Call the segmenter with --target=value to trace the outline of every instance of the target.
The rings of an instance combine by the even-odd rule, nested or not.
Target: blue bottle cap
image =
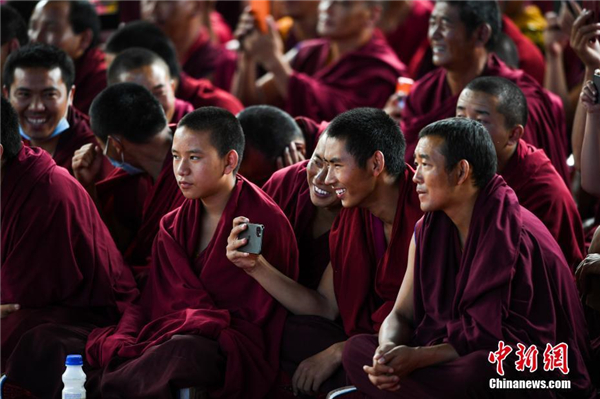
[[[68,366],[82,366],[83,364],[82,356],[78,354],[73,354],[75,355],[69,355],[67,356],[65,365]]]

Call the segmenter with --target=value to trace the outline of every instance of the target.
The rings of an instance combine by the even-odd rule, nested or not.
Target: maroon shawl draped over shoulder
[[[516,151],[505,167],[501,174],[505,181],[515,192],[521,205],[538,217],[546,226],[561,248],[569,266],[573,272],[584,257],[584,234],[581,219],[577,208],[570,191],[560,177],[544,152],[520,140]]]
[[[260,189],[239,176],[209,246],[196,257],[195,253],[201,232],[202,203],[198,200],[186,200],[181,207],[165,216],[161,221],[160,230],[153,248],[153,263],[148,282],[139,304],[130,307],[117,326],[95,330],[90,336],[86,350],[88,362],[94,366],[106,365],[113,356],[131,358],[139,356],[152,346],[165,342],[175,334],[196,334],[217,340],[227,359],[225,385],[217,391],[211,393],[211,397],[232,398],[262,398],[269,390],[278,370],[279,345],[286,312],[254,279],[226,259],[227,238],[231,230],[233,217],[246,216],[253,222],[264,224],[263,256],[283,273],[295,279],[297,274],[297,250],[292,229],[285,216],[274,202]]]
[[[175,110],[172,118],[170,122],[171,123],[176,124],[187,114],[193,111],[195,109],[194,108],[191,103],[188,102],[180,99],[175,98]]]
[[[516,344],[537,345],[540,357],[547,343],[554,345],[564,342],[568,344],[569,375],[555,378],[569,378],[574,390],[591,392],[590,380],[585,363],[589,358],[589,341],[582,309],[572,275],[559,247],[543,224],[530,212],[519,205],[516,195],[500,176],[495,176],[480,193],[474,208],[467,239],[461,252],[457,229],[444,212],[427,213],[416,227],[416,250],[414,280],[414,316],[415,330],[412,345],[433,345],[447,342],[462,356],[478,350],[497,350],[500,339],[516,350]]]
[[[295,117],[295,121],[302,131],[306,144],[306,157],[307,159],[311,157],[313,153],[319,139],[321,135],[325,130],[330,123],[325,121],[318,123],[310,118],[304,117]]]
[[[299,250],[299,274],[298,283],[313,289],[317,288],[323,273],[330,261],[329,248],[329,231],[314,239],[312,232],[312,223],[316,212],[316,208],[311,201],[306,169],[309,159],[275,172],[262,188],[280,207],[286,215],[294,230]]]
[[[95,47],[87,50],[79,59],[75,60],[75,79],[74,84],[76,88],[73,103],[76,108],[87,115],[92,102],[95,98],[107,85],[107,67],[105,61],[105,54],[99,49]]]
[[[292,63],[293,72],[289,81],[285,110],[293,116],[305,116],[318,121],[331,120],[340,113],[358,107],[370,107],[383,108],[389,97],[395,90],[397,77],[405,75],[405,67],[381,35],[373,35],[372,39],[361,48],[345,54],[333,64],[327,65],[330,51],[330,42],[326,39],[308,40],[300,43],[298,52]]]
[[[334,272],[334,287],[340,314],[346,334],[350,336],[361,333],[373,333],[379,330],[380,325],[391,310],[395,301],[406,270],[408,251],[415,224],[422,215],[416,189],[412,179],[414,172],[407,164],[406,172],[399,178],[399,198],[391,238],[386,250],[385,238],[382,222],[365,209],[355,208],[342,209],[330,232],[330,247],[331,261]]]
[[[523,92],[527,100],[529,115],[523,139],[530,144],[545,151],[559,174],[568,185],[569,180],[569,172],[566,164],[567,154],[567,140],[565,118],[560,99],[544,89],[532,78],[521,70],[514,70],[505,65],[496,55],[490,54],[486,68],[481,76],[497,76],[505,78],[515,83]],[[407,99],[402,118],[401,126],[407,142],[406,157],[407,161],[412,160],[417,143],[420,130],[429,124],[455,115],[459,94],[453,95],[446,81],[446,70],[441,67],[431,72],[415,83]]]
[[[227,110],[235,115],[245,108],[236,97],[224,90],[215,87],[211,82],[206,79],[196,79],[188,75],[184,72],[181,72],[178,86],[175,93],[176,97],[182,100],[189,102],[196,109],[206,106],[216,106]]]
[[[1,254],[1,304],[19,303],[22,309],[2,319],[2,359],[7,358],[21,335],[32,326],[28,316],[35,313],[36,323],[47,322],[53,320],[66,324],[69,320],[83,322],[85,313],[93,320],[115,321],[130,301],[137,297],[137,290],[131,272],[125,267],[121,257],[91,198],[74,178],[56,164],[43,149],[23,146],[16,159],[8,162],[2,183],[1,202],[2,219]],[[44,308],[48,310],[47,314],[40,313]],[[30,327],[21,329],[23,323]]]

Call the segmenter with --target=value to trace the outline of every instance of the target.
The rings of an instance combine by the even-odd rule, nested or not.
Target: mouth
[[[443,53],[445,52],[445,48],[444,46],[436,45],[432,45],[432,49],[433,53],[438,54]]]
[[[47,123],[48,119],[47,117],[26,117],[26,122],[30,125],[34,127],[39,127],[44,125]]]
[[[178,184],[181,189],[187,189],[191,187],[192,185],[193,184],[183,181],[178,181]]]
[[[335,189],[336,194],[338,198],[340,198],[345,194],[347,190],[342,188],[338,188],[340,189]]]
[[[324,198],[331,196],[331,193],[318,187],[315,184],[313,187],[313,191],[317,197]]]

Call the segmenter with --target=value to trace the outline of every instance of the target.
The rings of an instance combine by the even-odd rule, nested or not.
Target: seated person
[[[506,78],[517,84],[527,98],[529,115],[523,138],[526,142],[544,150],[567,185],[570,180],[566,163],[567,155],[567,139],[564,112],[559,98],[543,89],[535,80],[522,71],[508,68],[491,50],[495,47],[500,27],[500,15],[496,1],[470,1],[454,2],[438,1],[435,6],[430,20],[429,37],[433,51],[433,62],[438,68],[416,82],[406,100],[406,104],[401,116],[401,126],[407,140],[407,162],[411,158],[417,143],[419,131],[428,124],[454,115],[458,96],[469,82],[479,76],[498,76]]]
[[[108,231],[88,194],[64,168],[58,167],[45,150],[24,146],[19,136],[17,115],[7,100],[2,97],[0,140],[1,174],[1,288],[0,292],[2,373],[6,373],[8,385],[24,388],[41,398],[57,398],[62,388],[60,382],[66,355],[84,351],[86,337],[93,328],[115,323],[130,301],[136,298],[138,293],[131,273],[125,265]]]
[[[406,274],[393,309],[379,330],[379,336],[362,335],[352,338],[345,347],[343,361],[351,382],[368,397],[433,397],[456,398],[492,396],[490,381],[528,379],[570,381],[571,390],[544,391],[544,395],[594,397],[594,391],[586,366],[590,350],[584,317],[572,275],[556,242],[539,219],[520,205],[514,192],[496,172],[497,159],[491,137],[480,123],[462,118],[452,118],[433,123],[422,130],[415,154],[417,168],[414,177],[422,210],[427,213],[418,223],[411,243]],[[531,390],[511,390],[510,397],[525,397]],[[523,359],[523,372],[519,369],[518,352]],[[546,361],[553,356],[557,363]]]
[[[188,113],[194,109],[190,103],[176,98],[174,94],[175,90],[175,81],[171,78],[168,66],[161,57],[149,50],[141,48],[130,48],[120,53],[115,58],[111,64],[108,71],[108,84],[111,85],[118,83],[129,82],[140,84],[150,91],[160,102],[165,112],[168,123],[176,124]]]
[[[148,0],[143,2],[141,11],[142,19],[156,24],[168,37],[174,45],[177,52],[178,62],[186,73],[192,77],[209,79],[214,85],[224,90],[229,91],[236,66],[236,54],[217,43],[213,43],[210,36],[210,26],[219,20],[210,18],[210,1],[187,0],[173,1],[162,1]]]
[[[329,248],[329,233],[334,220],[341,209],[341,203],[333,189],[324,183],[328,170],[324,160],[324,153],[327,134],[321,134],[314,152],[310,160],[303,161],[275,172],[262,188],[277,203],[287,216],[294,229],[299,251],[299,274],[298,283],[312,289],[316,289],[325,270],[330,261]]]
[[[513,83],[501,77],[480,77],[470,82],[462,92],[457,103],[456,116],[477,120],[485,126],[492,138],[497,156],[498,172],[515,192],[520,204],[539,218],[546,226],[560,246],[570,268],[573,272],[584,256],[584,236],[581,218],[570,191],[560,177],[544,152],[527,143],[521,139],[527,120],[527,101],[521,90]]]
[[[318,31],[322,38],[301,43],[291,61],[283,53],[281,40],[272,22],[268,33],[261,34],[255,26],[255,18],[247,11],[242,16],[236,32],[242,51],[238,61],[238,67],[232,91],[245,105],[268,104],[281,107],[293,116],[306,116],[317,121],[330,120],[342,112],[359,107],[383,107],[387,99],[395,90],[397,78],[404,73],[405,68],[382,36],[373,34],[382,9],[377,1],[321,1]],[[257,80],[256,73],[257,62],[261,64],[269,73]]]
[[[422,214],[412,178],[414,172],[404,161],[404,139],[397,123],[380,109],[360,108],[346,112],[335,118],[327,128],[323,160],[328,169],[324,184],[331,186],[344,207],[330,229],[330,263],[323,274],[316,290],[307,288],[286,277],[269,264],[264,257],[250,258],[240,248],[241,243],[234,239],[244,227],[238,226],[233,229],[229,240],[228,257],[257,281],[295,316],[288,317],[282,343],[282,367],[291,377],[294,393],[313,394],[317,392],[325,392],[347,384],[341,362],[341,353],[348,337],[360,333],[375,333],[391,309],[404,275],[404,265],[407,260],[408,248],[415,224]],[[335,322],[339,318],[341,325]]]
[[[240,167],[240,174],[261,187],[276,170],[284,167],[284,162],[282,158],[288,156],[294,159],[289,162],[303,161],[305,153],[305,140],[302,131],[291,116],[278,108],[266,105],[248,107],[237,115],[243,130],[246,144],[244,153],[245,155]]]
[[[54,47],[43,44],[30,44],[11,54],[6,62],[3,74],[3,93],[9,100],[19,116],[20,133],[26,144],[44,149],[52,156],[57,165],[67,168],[72,173],[71,163],[74,152],[82,146],[89,143],[96,144],[96,139],[90,129],[88,117],[72,106],[73,97],[76,90],[73,83],[75,74],[73,63],[66,53]],[[99,179],[105,176],[113,169],[106,159],[102,164]]]
[[[27,26],[20,14],[13,8],[5,4],[0,4],[1,26],[0,24],[1,32],[0,74],[4,69],[4,65],[8,56],[12,53],[28,43]],[[0,85],[2,84],[1,75],[0,77]]]
[[[87,1],[51,1],[45,0],[38,2],[29,22],[29,34],[31,42],[39,42],[55,46],[63,50],[73,60],[75,67],[75,77],[74,84],[77,90],[73,100],[75,107],[87,115],[91,103],[98,93],[106,87],[106,66],[103,53],[98,47],[100,40],[101,27],[100,20],[93,5]]]
[[[88,362],[95,367],[102,367],[102,375],[92,376],[87,383],[90,398],[120,396],[130,398],[171,397],[171,389],[195,387],[207,390],[211,397],[248,398],[263,398],[269,391],[278,371],[280,343],[286,312],[254,279],[232,264],[226,256],[227,241],[233,220],[264,224],[261,256],[277,267],[282,275],[294,279],[297,274],[297,250],[292,229],[284,214],[263,191],[237,174],[238,166],[243,154],[244,138],[241,127],[235,116],[220,108],[206,107],[186,115],[180,122],[173,139],[173,170],[180,188],[186,199],[181,207],[167,214],[162,220],[153,248],[150,275],[139,303],[129,308],[117,326],[95,330],[89,338],[86,352]]]
[[[282,38],[284,47],[282,51],[287,52],[293,49],[301,42],[305,40],[314,39],[318,37],[317,28],[319,11],[318,13],[319,0],[305,0],[301,1],[293,0],[283,0],[283,10],[282,10],[284,17],[280,18],[277,22],[278,31]]]
[[[157,99],[145,88],[134,83],[118,83],[110,86],[100,93],[90,107],[91,125],[100,145],[88,144],[77,151],[72,159],[75,176],[95,200],[126,261],[137,273],[146,272],[150,262],[152,244],[159,230],[159,222],[164,215],[181,205],[185,199],[178,187],[172,168],[173,159],[171,154],[172,134],[167,123],[163,109]],[[107,178],[96,183],[99,166],[104,153],[116,167]]]
[[[133,47],[140,47],[152,51],[161,57],[169,67],[171,77],[175,83],[175,98],[191,103],[195,109],[206,106],[215,106],[223,108],[235,114],[241,111],[244,107],[238,99],[229,93],[214,86],[209,80],[202,78],[196,79],[181,71],[174,46],[167,36],[154,24],[144,21],[134,21],[120,28],[110,36],[105,47],[107,61],[109,65],[120,52]]]

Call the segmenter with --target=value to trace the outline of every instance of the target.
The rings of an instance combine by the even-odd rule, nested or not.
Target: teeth
[[[28,118],[29,123],[34,124],[42,124],[46,122],[46,119],[44,118]]]
[[[339,196],[343,195],[346,191],[346,189],[337,189],[335,190],[337,195]]]
[[[320,189],[316,186],[314,186],[314,190],[317,194],[322,195],[329,195],[329,193],[327,191]]]

